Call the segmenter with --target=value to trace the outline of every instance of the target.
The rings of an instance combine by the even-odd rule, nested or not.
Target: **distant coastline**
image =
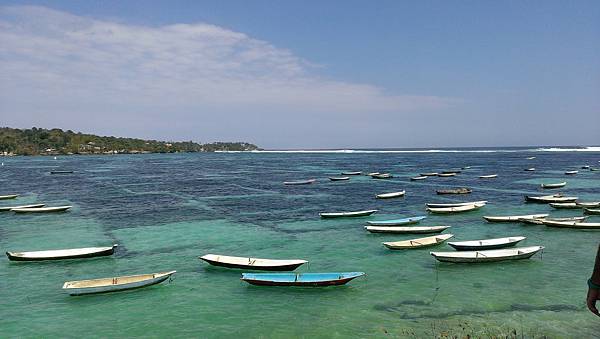
[[[217,142],[202,144],[191,141],[180,142],[149,140],[108,136],[101,136],[76,132],[70,130],[37,128],[25,129],[18,129],[6,127],[0,127],[0,156],[33,155],[95,155],[163,153],[237,151],[249,151],[260,150],[256,145],[245,142]]]
[[[600,152],[600,146],[512,146],[510,147],[465,147],[435,148],[382,148],[330,149],[263,149],[250,151],[257,153],[338,153],[342,154],[365,153],[504,153],[527,152]]]

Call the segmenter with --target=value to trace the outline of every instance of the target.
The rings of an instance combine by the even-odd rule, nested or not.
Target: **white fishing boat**
[[[535,156],[533,156],[525,158],[528,160],[532,160],[536,158]]]
[[[543,225],[545,220],[552,221],[556,221],[560,222],[567,221],[581,222],[587,219],[589,217],[585,216],[579,216],[575,217],[553,218],[547,218],[519,219],[518,221],[523,223]]]
[[[542,183],[541,186],[541,188],[545,189],[549,189],[560,188],[566,186],[567,182],[561,182],[559,183],[554,183],[546,184]]]
[[[422,220],[428,218],[425,216],[414,216],[416,217],[411,217],[399,219],[384,220],[368,221],[367,222],[368,225],[375,226],[399,226],[417,223],[421,221]]]
[[[448,207],[436,208],[428,207],[427,210],[428,211],[432,213],[443,214],[464,212],[476,210],[486,205],[485,203],[476,203],[476,204],[454,207]]]
[[[243,269],[271,271],[293,271],[298,267],[308,262],[307,260],[293,259],[286,260],[272,259],[267,259],[243,257],[228,256],[213,254],[208,254],[200,257],[200,259],[212,265],[222,267]]]
[[[520,221],[523,219],[535,219],[544,218],[548,216],[549,214],[545,213],[547,214],[537,214],[523,215],[501,216],[483,216],[483,218],[489,222],[515,222]]]
[[[417,177],[411,177],[410,180],[413,181],[423,180],[427,179],[427,176],[419,176]]]
[[[423,173],[420,173],[420,176],[436,176],[440,173],[436,172],[427,172]]]
[[[479,176],[479,178],[484,179],[496,178],[499,175],[495,174],[492,174],[488,175],[483,175]]]
[[[6,252],[8,259],[12,261],[33,261],[56,260],[73,259],[88,258],[113,255],[115,248],[119,245],[115,244],[108,247],[101,247],[79,248],[71,249],[51,250],[20,252]]]
[[[554,194],[556,195],[536,196],[525,196],[525,200],[529,202],[548,203],[561,203],[574,202],[579,198],[577,197],[567,197],[563,196],[560,194]]]
[[[344,177],[330,177],[328,178],[332,181],[345,181],[350,180],[350,177],[346,176],[342,176]]]
[[[578,209],[582,207],[578,206],[575,202],[571,202],[569,203],[550,203],[549,205],[554,208],[559,209]]]
[[[580,169],[590,169],[590,165],[584,165],[580,167],[582,168]]]
[[[378,175],[381,173],[379,172],[370,172],[372,173],[367,173],[367,176],[371,176]]]
[[[581,222],[573,221],[565,221],[561,222],[557,221],[543,220],[543,224],[550,227],[569,228],[579,229],[600,230],[600,223]]]
[[[344,176],[353,175],[360,175],[363,173],[360,171],[352,171],[348,172],[344,172],[340,173]]]
[[[13,209],[32,208],[44,207],[46,205],[44,204],[31,204],[29,205],[11,206],[0,207],[0,212],[5,211],[9,211]]]
[[[600,209],[585,208],[584,211],[585,214],[596,215],[600,215]]]
[[[528,168],[523,171],[534,171],[537,169],[535,168],[531,167],[533,168]]]
[[[12,194],[10,195],[0,195],[0,200],[14,199],[14,198],[18,197],[18,194]]]
[[[170,278],[177,271],[170,271],[168,272],[156,273],[137,275],[114,277],[75,281],[69,281],[65,282],[62,288],[67,293],[73,296],[121,291],[146,287],[160,283]]]
[[[567,171],[563,174],[568,175],[574,175],[578,173],[580,171],[576,170],[572,170],[574,171]]]
[[[435,233],[439,233],[451,227],[449,226],[401,226],[397,227],[381,226],[365,226],[366,230],[372,233],[385,233],[408,234],[418,234]]]
[[[582,208],[600,208],[600,202],[576,202],[577,205]]]
[[[73,207],[71,206],[57,206],[53,207],[48,207],[26,208],[14,208],[10,210],[16,213],[42,213],[61,212],[66,211],[71,208]]]
[[[359,217],[368,216],[378,211],[378,210],[374,209],[372,210],[355,211],[345,212],[341,212],[321,213],[319,214],[321,218],[331,218],[352,217]]]
[[[290,181],[286,181],[282,183],[285,185],[304,185],[311,184],[316,182],[316,179],[309,179],[308,180]]]
[[[371,177],[374,179],[388,179],[393,178],[393,175],[389,173],[379,173],[381,174],[372,175]]]
[[[457,207],[470,205],[479,204],[487,204],[488,201],[472,201],[474,202],[469,202],[449,203],[427,203],[426,205],[427,207],[436,208]]]
[[[387,199],[392,198],[401,197],[405,195],[405,190],[401,190],[403,191],[389,193],[385,193],[376,195],[376,198],[383,199]]]
[[[431,255],[439,261],[443,262],[466,263],[473,263],[494,262],[508,260],[528,259],[545,248],[542,246],[532,246],[530,247],[526,247],[506,249],[487,250],[477,251],[438,252],[430,252]]]
[[[453,242],[447,243],[454,248],[459,251],[487,250],[505,248],[515,246],[519,242],[527,238],[519,235],[514,237],[508,237],[488,239],[476,240]]]
[[[383,242],[382,244],[388,248],[393,250],[406,249],[410,249],[426,247],[434,246],[440,244],[454,236],[451,234],[442,234],[440,235],[421,238],[392,242]]]
[[[452,177],[457,175],[457,173],[453,172],[451,173],[438,173],[437,176],[440,177]]]

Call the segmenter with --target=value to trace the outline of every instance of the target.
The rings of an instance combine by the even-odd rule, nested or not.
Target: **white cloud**
[[[41,7],[0,7],[0,113],[2,120],[18,124],[41,125],[46,122],[62,127],[110,130],[111,122],[122,121],[124,126],[140,134],[141,129],[126,125],[143,119],[146,128],[156,128],[155,133],[146,131],[147,136],[159,137],[166,131],[165,122],[186,119],[188,128],[199,127],[196,138],[232,138],[227,126],[232,120],[249,121],[262,118],[272,121],[271,128],[281,128],[291,121],[301,121],[297,115],[315,122],[321,119],[356,118],[368,113],[392,115],[447,107],[458,100],[433,96],[398,95],[388,94],[376,86],[332,80],[319,75],[317,68],[289,51],[225,28],[207,24],[178,24],[158,27],[140,26],[73,15]],[[276,144],[268,136],[268,132],[248,131],[240,137],[262,134],[261,140]],[[187,131],[186,137],[195,137]],[[244,127],[237,127],[238,134]]]

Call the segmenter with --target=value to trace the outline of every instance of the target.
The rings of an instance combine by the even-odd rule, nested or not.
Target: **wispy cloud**
[[[4,121],[33,125],[48,123],[62,124],[89,129],[95,125],[108,132],[111,124],[118,120],[123,132],[129,129],[140,132],[139,123],[150,129],[157,128],[156,134],[163,133],[176,122],[186,121],[187,128],[198,127],[198,137],[231,138],[230,125],[236,126],[236,121],[248,122],[245,128],[260,128],[261,124],[249,123],[258,119],[270,120],[272,129],[285,128],[286,124],[298,120],[299,114],[313,122],[320,120],[359,117],[365,114],[398,114],[444,108],[458,100],[434,96],[390,94],[375,86],[334,80],[319,75],[319,69],[289,51],[238,32],[203,23],[151,27],[78,16],[42,7],[18,6],[0,8],[0,102],[0,114]],[[281,137],[279,130],[269,140]],[[244,126],[238,126],[232,130],[240,132]],[[245,135],[252,135],[258,131],[250,131]],[[188,129],[186,136],[194,137]]]

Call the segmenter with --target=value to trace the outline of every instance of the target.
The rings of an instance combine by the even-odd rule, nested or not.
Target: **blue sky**
[[[0,1],[0,114],[2,125],[17,127],[58,127],[102,134],[176,140],[245,140],[270,148],[431,147],[543,145],[599,145],[600,137],[600,2],[594,1],[410,1],[85,1]]]

